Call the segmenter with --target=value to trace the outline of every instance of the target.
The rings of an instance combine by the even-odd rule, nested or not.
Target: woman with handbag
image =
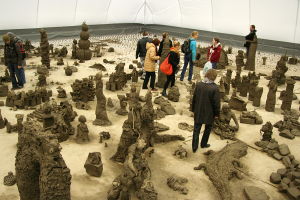
[[[155,85],[155,77],[156,79],[155,70],[156,61],[160,59],[159,55],[158,57],[157,54],[157,46],[158,46],[160,42],[158,39],[154,39],[151,43],[147,43],[146,46],[147,51],[145,59],[144,68],[144,69],[146,73],[142,88],[144,89],[148,89],[148,83],[151,76],[150,85],[150,86],[153,92],[157,90],[154,85]]]
[[[171,82],[171,86],[172,88],[175,84],[175,74],[177,73],[178,67],[177,67],[180,61],[180,51],[179,53],[180,47],[180,43],[178,41],[174,41],[174,45],[170,50],[169,56],[168,57],[168,61],[170,65],[171,63],[172,69],[172,73],[169,75],[167,75],[167,81],[165,83],[164,88],[162,92],[162,96],[167,96],[166,90]]]

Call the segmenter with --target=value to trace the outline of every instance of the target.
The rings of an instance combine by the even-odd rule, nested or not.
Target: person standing
[[[150,86],[152,90],[152,91],[156,91],[158,89],[155,89],[155,81],[156,77],[155,72],[155,66],[158,59],[159,61],[160,57],[161,56],[157,56],[157,46],[158,46],[160,42],[158,39],[154,39],[151,43],[147,43],[146,46],[147,51],[145,59],[144,69],[146,73],[142,88],[144,89],[148,89],[148,83],[150,78],[151,78],[150,82]]]
[[[212,46],[208,49],[207,57],[208,61],[210,61],[212,65],[212,68],[215,69],[217,68],[217,64],[219,61],[221,53],[222,47],[220,43],[220,42],[219,38],[213,38],[212,42]]]
[[[158,56],[160,56],[161,58],[163,47],[163,43],[164,45],[165,40],[169,34],[165,32],[162,34],[162,40],[161,40],[158,52]],[[169,38],[169,42],[170,48],[173,46],[172,42]]]
[[[247,60],[245,65],[245,69],[248,70],[255,71],[255,57],[258,43],[256,33],[257,32],[255,26],[256,25],[250,25],[250,33],[246,36],[245,37],[246,43],[245,41],[244,47],[246,47],[246,52]]]
[[[190,38],[183,44],[182,52],[184,53],[184,63],[180,78],[180,81],[183,81],[188,64],[189,64],[189,70],[188,81],[191,82],[193,73],[193,65],[196,60],[196,54],[197,44],[196,39],[198,38],[199,34],[197,31],[193,31]]]
[[[210,68],[205,75],[205,79],[201,82],[197,83],[194,93],[192,101],[192,111],[194,114],[194,127],[192,144],[192,148],[193,152],[197,151],[199,144],[199,137],[202,124],[205,124],[204,134],[201,141],[201,148],[206,148],[210,147],[208,141],[212,127],[215,118],[218,118],[220,111],[220,96],[218,86],[214,82],[217,76],[216,70]]]
[[[142,80],[144,80],[145,76],[144,65],[146,53],[147,52],[146,47],[146,43],[149,42],[149,43],[152,42],[152,39],[148,37],[148,32],[144,31],[143,34],[143,38],[140,39],[137,44],[136,55],[136,59],[140,58],[140,61],[143,69],[143,73],[141,77]]]
[[[177,73],[178,67],[177,67],[180,61],[180,51],[179,53],[180,47],[180,43],[178,41],[174,41],[174,48],[173,46],[170,50],[169,57],[169,62],[172,66],[172,69],[173,71],[171,75],[167,75],[167,79],[164,86],[162,94],[163,96],[167,96],[167,95],[166,91],[170,83],[172,88],[175,84],[175,74]]]
[[[12,83],[12,88],[13,90],[23,88],[24,82],[23,84],[20,69],[22,68],[23,62],[23,56],[20,47],[15,39],[11,36],[7,34],[6,34],[4,35],[3,36],[3,42],[5,43],[4,50],[4,56],[5,64],[8,68],[10,75]]]

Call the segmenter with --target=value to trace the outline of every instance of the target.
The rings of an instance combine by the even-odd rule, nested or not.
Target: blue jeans
[[[19,86],[21,81],[22,84],[20,85],[24,85],[26,82],[25,74],[24,65],[23,67],[19,69],[20,77],[21,80],[19,80]]]
[[[10,75],[12,83],[12,87],[15,88],[19,87],[17,86],[20,85],[18,86],[23,86],[22,78],[21,77],[20,70],[18,69],[18,65],[13,63],[8,63],[8,68]]]
[[[189,63],[189,71],[188,80],[191,81],[192,79],[193,71],[193,67],[192,54],[188,54],[187,56],[185,53],[184,60],[184,64],[181,74],[180,79],[181,81],[184,79],[185,73],[188,65]]]
[[[211,62],[212,66],[213,69],[217,69],[217,62]]]

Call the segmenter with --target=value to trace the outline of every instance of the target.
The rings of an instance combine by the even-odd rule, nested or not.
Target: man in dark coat
[[[192,146],[193,152],[197,151],[199,144],[199,136],[202,124],[205,124],[205,129],[204,134],[201,141],[201,148],[207,148],[211,145],[207,144],[210,134],[214,120],[214,119],[218,117],[220,112],[220,98],[218,86],[214,82],[217,76],[216,70],[210,68],[205,75],[205,79],[201,82],[197,83],[194,93],[193,97],[192,106],[192,110],[194,114],[194,128]]]
[[[20,47],[17,42],[13,36],[13,35],[6,34],[4,35],[3,36],[3,40],[5,44],[4,49],[4,56],[5,64],[8,68],[10,73],[10,75],[12,82],[12,89],[18,89],[23,87],[23,80],[21,72],[21,70],[23,63],[23,56]]]
[[[148,32],[143,32],[143,38],[140,39],[137,44],[136,55],[136,59],[140,58],[140,60],[143,70],[143,74],[141,78],[143,81],[145,76],[144,65],[145,60],[147,49],[146,51],[146,46],[147,42],[151,43],[152,41],[152,39],[148,37]]]

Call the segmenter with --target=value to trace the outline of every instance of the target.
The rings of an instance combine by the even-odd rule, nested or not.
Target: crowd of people
[[[161,58],[165,42],[169,43],[170,50],[167,58],[172,70],[172,74],[166,74],[167,78],[162,91],[162,96],[167,96],[167,90],[169,86],[173,87],[175,85],[176,75],[179,71],[180,55],[180,50],[184,55],[184,62],[180,77],[180,81],[184,81],[185,74],[188,66],[189,67],[188,76],[188,82],[191,83],[193,76],[193,68],[196,60],[197,40],[200,34],[196,31],[193,31],[190,37],[181,45],[179,41],[175,40],[174,41],[170,40],[167,33],[163,33],[161,42],[158,38],[150,39],[148,32],[145,31],[142,38],[137,42],[136,55],[136,59],[140,58],[140,62],[143,68],[143,74],[140,78],[145,81],[143,82],[142,89],[149,89],[148,84],[150,79],[150,87],[152,91],[158,91],[155,87],[156,74],[158,70],[157,66],[162,63],[158,63],[159,59],[162,62]],[[192,111],[194,114],[194,126],[192,146],[193,153],[197,151],[199,144],[199,136],[202,125],[205,124],[205,130],[201,142],[201,147],[205,148],[209,147],[208,141],[214,119],[218,118],[220,110],[220,98],[218,86],[214,82],[217,76],[216,68],[221,54],[222,46],[219,38],[213,37],[212,44],[208,49],[207,54],[207,67],[203,71],[204,78],[202,82],[197,83],[193,97],[192,106]],[[12,82],[12,90],[20,89],[23,88],[26,82],[24,68],[26,65],[25,59],[26,57],[26,53],[24,49],[22,40],[14,34],[10,32],[4,35],[3,34],[4,50],[4,56],[5,64],[9,71]],[[245,38],[246,42],[244,46],[246,47],[247,51],[246,55],[255,53],[256,49],[251,48],[251,44],[257,41],[255,25],[250,25],[250,33]]]

